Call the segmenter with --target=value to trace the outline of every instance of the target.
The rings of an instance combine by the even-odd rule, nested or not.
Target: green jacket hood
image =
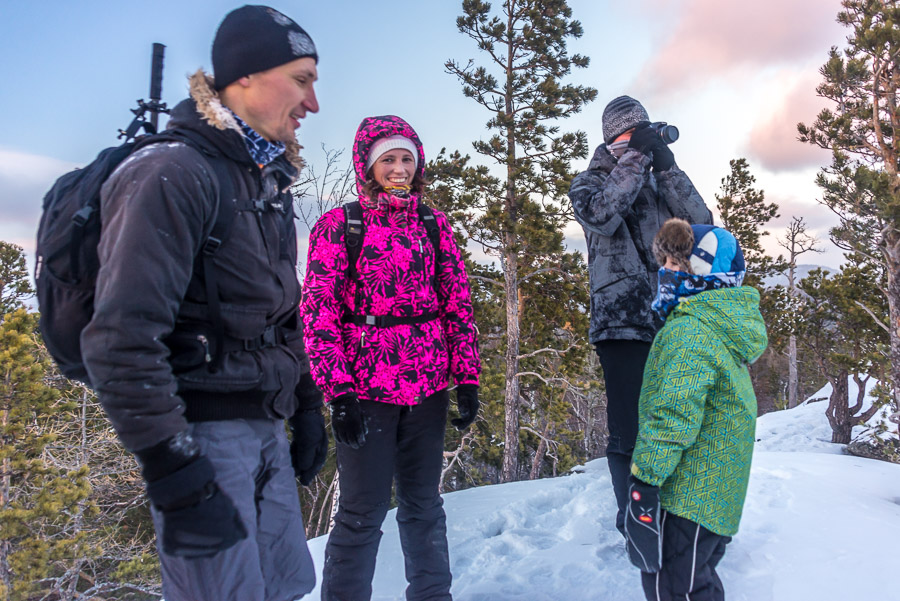
[[[766,348],[768,343],[765,324],[759,310],[759,293],[754,287],[742,286],[706,291],[681,301],[674,309],[669,319],[676,319],[682,315],[690,316],[703,322],[722,340],[733,356],[741,362],[751,364],[759,358]]]

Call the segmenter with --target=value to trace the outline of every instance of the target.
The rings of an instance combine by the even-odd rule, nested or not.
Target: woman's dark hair
[[[378,195],[384,192],[384,188],[378,183],[377,183],[372,175],[371,167],[366,174],[367,180],[360,188],[360,193],[370,199],[376,199]],[[411,194],[422,196],[425,189],[431,182],[422,177],[417,169],[411,184]]]

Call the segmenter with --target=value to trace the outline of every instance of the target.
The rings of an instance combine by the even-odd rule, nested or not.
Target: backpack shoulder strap
[[[236,212],[234,203],[235,197],[233,181],[228,168],[228,160],[224,157],[199,133],[189,129],[174,128],[148,137],[141,141],[135,149],[145,145],[167,141],[175,141],[184,143],[201,153],[212,170],[212,175],[218,183],[219,193],[214,224],[202,247],[202,254],[215,254],[230,232]],[[223,211],[223,207],[231,209]]]
[[[425,227],[427,235],[433,247],[435,259],[435,272],[433,275],[433,285],[438,296],[440,298],[439,272],[443,257],[440,246],[440,231],[432,208],[424,204],[420,199],[417,206],[417,211],[420,219]]]
[[[348,277],[352,280],[357,280],[358,274],[357,263],[361,253],[365,229],[362,213],[362,208],[359,201],[351,201],[343,205],[345,217],[345,227],[344,236],[348,257]]]
[[[429,239],[434,247],[436,256],[440,253],[440,231],[432,208],[419,201],[417,208],[417,212],[425,227]]]
[[[195,272],[198,263],[202,264],[202,271],[210,313],[210,320],[213,327],[213,334],[216,338],[216,351],[209,366],[212,371],[216,371],[224,355],[225,347],[225,329],[218,289],[217,272],[214,261],[214,256],[231,232],[237,211],[235,202],[234,185],[225,160],[221,155],[207,155],[207,160],[213,170],[214,177],[218,180],[219,192],[215,220],[208,236],[203,244],[195,265]]]
[[[194,263],[194,274],[202,274],[209,309],[212,332],[216,340],[215,353],[209,364],[209,370],[216,371],[224,354],[225,340],[225,330],[218,289],[214,256],[231,232],[237,212],[233,179],[228,167],[228,160],[213,148],[199,133],[186,129],[172,129],[148,138],[147,143],[155,143],[168,140],[182,142],[194,148],[203,155],[212,172],[213,178],[217,181],[219,192],[217,200],[214,223],[208,234]]]

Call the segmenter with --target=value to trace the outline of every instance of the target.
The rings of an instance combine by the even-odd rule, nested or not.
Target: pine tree
[[[57,575],[67,558],[76,557],[86,552],[84,532],[70,532],[69,527],[73,516],[90,493],[86,466],[70,472],[52,467],[46,459],[47,447],[56,439],[47,426],[56,414],[70,407],[59,403],[59,392],[42,381],[49,362],[42,354],[36,339],[37,316],[20,309],[6,315],[0,326],[0,601],[27,600],[34,593],[48,590],[47,580]]]
[[[155,593],[159,590],[158,564],[153,555],[153,533],[135,460],[119,445],[113,429],[91,391],[63,377],[49,359],[37,330],[38,316],[19,307],[30,292],[22,248],[0,242],[0,270],[7,285],[4,290],[4,306],[17,310],[0,317],[0,512],[0,600],[46,598],[64,600],[113,594],[117,591]]]
[[[554,121],[573,115],[596,96],[595,89],[561,83],[573,68],[587,67],[589,58],[567,53],[566,40],[583,35],[581,24],[571,18],[572,12],[565,0],[503,0],[494,12],[491,4],[478,0],[464,0],[457,24],[459,31],[475,41],[486,63],[446,61],[446,70],[460,81],[465,96],[474,100],[491,115],[486,125],[492,137],[474,142],[475,151],[494,162],[497,176],[482,167],[465,170],[459,201],[466,204],[466,233],[499,263],[502,280],[474,273],[476,281],[497,288],[486,294],[501,303],[505,311],[502,346],[505,354],[503,385],[503,459],[500,479],[507,482],[519,478],[520,406],[522,402],[520,356],[531,352],[522,346],[523,286],[552,271],[560,276],[564,253],[562,229],[570,213],[566,193],[572,174],[569,167],[571,160],[587,156],[587,141],[584,132],[562,133]]]
[[[23,306],[23,301],[34,294],[29,281],[24,251],[21,247],[4,241],[0,241],[0,317],[14,310]]]
[[[833,387],[826,414],[833,431],[832,442],[846,444],[850,442],[852,427],[868,420],[879,408],[876,403],[862,413],[863,394],[850,403],[848,392],[848,380],[851,376],[861,388],[871,376],[880,377],[886,370],[887,332],[877,327],[868,308],[857,301],[862,298],[881,298],[875,292],[886,276],[859,255],[850,255],[847,262],[836,275],[829,277],[826,271],[816,269],[798,285],[805,296],[799,306],[798,341],[814,354],[821,370]],[[876,310],[885,308],[882,303]]]
[[[779,217],[777,204],[765,202],[765,191],[754,188],[756,178],[750,172],[746,158],[730,160],[730,174],[721,180],[721,194],[716,194],[717,206],[723,226],[735,236],[741,246],[747,267],[748,283],[755,285],[764,277],[778,268],[771,258],[767,256],[761,245],[761,238],[769,234],[762,229],[771,219]]]
[[[832,101],[834,108],[822,110],[811,125],[797,124],[801,140],[833,151],[832,164],[820,172],[816,183],[824,190],[821,202],[839,217],[841,225],[831,231],[832,241],[845,250],[862,254],[881,265],[887,279],[882,291],[887,301],[889,320],[878,320],[890,333],[890,359],[894,409],[900,409],[900,135],[900,107],[897,102],[900,89],[900,4],[894,0],[844,0],[836,20],[851,30],[844,51],[832,46],[827,61],[820,70],[823,80],[817,89],[818,95]]]

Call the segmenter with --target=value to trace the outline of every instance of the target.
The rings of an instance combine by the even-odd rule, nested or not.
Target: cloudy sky
[[[711,208],[730,159],[746,157],[759,187],[782,208],[768,241],[770,248],[792,216],[803,216],[814,233],[825,239],[833,218],[816,200],[820,194],[813,181],[816,171],[830,159],[828,153],[796,142],[796,122],[810,122],[826,104],[815,95],[819,69],[832,45],[843,47],[847,31],[835,22],[840,0],[755,0],[749,3],[714,0],[633,0],[628,3],[599,0],[570,0],[569,4],[584,27],[585,37],[570,43],[570,50],[591,57],[591,67],[577,71],[569,81],[598,88],[598,100],[561,126],[587,131],[592,148],[601,142],[601,113],[607,101],[623,93],[640,98],[653,118],[678,125],[682,138],[672,147],[679,165],[688,173]],[[5,2],[0,7],[0,237],[31,251],[43,194],[57,176],[92,159],[99,149],[116,143],[116,131],[128,124],[136,99],[148,96],[151,43],[167,45],[163,97],[171,106],[186,95],[186,75],[201,67],[210,68],[209,51],[214,32],[223,15],[240,4],[216,0],[184,1],[43,0],[39,2]],[[322,145],[330,149],[349,148],[357,125],[364,116],[391,113],[403,116],[418,130],[430,157],[444,147],[471,153],[471,141],[486,137],[484,126],[489,116],[466,98],[442,66],[447,59],[479,58],[474,44],[456,30],[455,20],[462,10],[460,0],[395,0],[389,3],[354,0],[274,2],[274,6],[299,22],[315,40],[320,54],[318,94],[322,111],[305,119],[298,135],[310,162],[322,161]],[[837,267],[841,253],[826,243],[827,252],[808,261]],[[580,229],[575,223],[568,229],[573,248],[583,245]]]

